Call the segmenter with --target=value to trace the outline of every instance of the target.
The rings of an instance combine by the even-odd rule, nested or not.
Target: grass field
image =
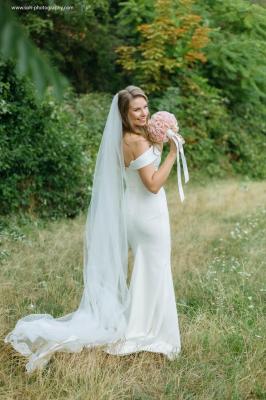
[[[78,400],[127,399],[142,400],[165,399],[192,400],[266,399],[264,359],[265,343],[265,277],[266,255],[266,183],[237,180],[211,181],[203,186],[192,181],[185,187],[186,199],[182,205],[178,197],[176,180],[167,182],[166,188],[170,215],[172,239],[172,268],[181,333],[182,351],[178,360],[170,361],[160,354],[142,352],[126,356],[111,356],[98,349],[85,349],[78,354],[56,353],[46,368],[29,375],[25,373],[25,359],[3,342],[4,337],[14,326],[18,318],[31,313],[49,313],[58,317],[75,310],[79,303],[82,292],[83,247],[82,243],[85,215],[81,215],[75,219],[50,222],[9,219],[7,228],[2,222],[0,257],[1,264],[0,323],[0,398],[8,400],[41,400],[64,399]],[[130,270],[132,270],[132,257],[130,257]]]

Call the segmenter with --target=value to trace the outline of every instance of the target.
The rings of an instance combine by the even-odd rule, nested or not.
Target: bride
[[[78,309],[60,318],[55,318],[48,314],[31,314],[18,320],[15,327],[5,338],[5,343],[9,343],[20,353],[28,358],[26,369],[28,373],[45,366],[54,352],[79,352],[85,347],[101,346],[104,352],[115,355],[123,355],[141,351],[145,351],[161,353],[171,360],[178,356],[181,346],[171,267],[171,241],[168,209],[164,185],[176,160],[177,147],[171,138],[169,152],[161,166],[162,144],[156,143],[150,138],[146,128],[149,115],[147,95],[137,86],[129,86],[114,96],[107,119],[97,157],[94,174],[92,194],[85,227],[84,240],[84,290]],[[129,288],[127,284],[128,266],[128,251],[130,247],[133,253],[134,263]]]

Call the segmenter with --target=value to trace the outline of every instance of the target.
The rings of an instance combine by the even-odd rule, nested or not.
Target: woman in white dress
[[[78,352],[85,348],[100,346],[109,354],[122,355],[145,350],[164,354],[170,359],[175,358],[180,351],[180,340],[177,314],[170,262],[171,248],[168,208],[163,185],[166,181],[175,162],[177,154],[176,144],[170,139],[170,152],[160,167],[162,146],[154,143],[147,137],[146,126],[148,115],[147,97],[140,88],[130,86],[114,95],[107,119],[96,161],[91,198],[84,234],[84,291],[78,309],[57,319],[49,314],[30,314],[19,319],[14,328],[5,338],[5,343],[10,343],[16,351],[28,358],[26,369],[28,373],[45,366],[55,352]],[[134,256],[134,265],[129,289],[127,283],[128,257],[128,246],[132,249]]]
[[[134,258],[133,269],[130,284],[130,304],[125,339],[122,343],[109,346],[109,353],[114,354],[126,354],[141,350],[164,353],[170,360],[180,352],[180,338],[175,298],[171,269],[171,246],[169,218],[166,196],[163,186],[166,181],[175,162],[177,154],[177,147],[171,139],[170,144],[170,151],[160,167],[162,144],[155,143],[150,139],[146,129],[147,120],[149,116],[148,103],[147,97],[139,87],[131,86],[119,92],[118,104],[123,124],[123,148],[126,171],[126,215],[128,239],[129,246],[132,250]]]

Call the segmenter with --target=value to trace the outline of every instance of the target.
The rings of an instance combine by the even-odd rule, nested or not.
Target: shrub
[[[0,113],[0,196],[1,200],[0,207],[1,214],[22,210],[34,214],[38,214],[42,216],[74,216],[83,205],[86,194],[84,182],[84,173],[85,157],[82,151],[82,144],[75,132],[68,128],[72,116],[64,106],[57,105],[48,97],[41,103],[37,102],[31,85],[27,80],[17,77],[14,71],[14,64],[10,61],[6,63],[0,62],[0,90],[1,94]]]
[[[66,100],[70,107],[73,117],[68,123],[68,129],[73,130],[82,144],[82,148],[86,159],[86,171],[87,189],[90,196],[91,193],[93,176],[97,154],[105,124],[105,123],[112,98],[111,94],[94,92],[92,93],[84,94],[77,97],[72,95]]]
[[[191,79],[184,77],[179,88],[175,87],[171,87],[166,90],[163,96],[152,101],[152,106],[154,110],[166,110],[175,114],[179,122],[180,128],[180,132],[184,137],[186,141],[186,155],[190,168],[197,169],[210,175],[223,176],[227,173],[232,173],[232,168],[225,155],[227,145],[226,136],[230,122],[224,103],[223,99],[220,95],[218,90],[210,87],[205,79],[196,76]]]

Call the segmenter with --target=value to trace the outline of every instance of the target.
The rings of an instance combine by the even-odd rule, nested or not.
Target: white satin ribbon
[[[182,161],[185,183],[189,182],[189,177],[187,165],[184,153],[183,146],[184,140],[180,137],[173,131],[170,129],[167,130],[167,137],[172,138],[176,145],[177,149],[177,177],[179,193],[181,201],[182,202],[183,202],[185,197],[182,185],[181,174],[181,170],[179,153],[180,151]]]

